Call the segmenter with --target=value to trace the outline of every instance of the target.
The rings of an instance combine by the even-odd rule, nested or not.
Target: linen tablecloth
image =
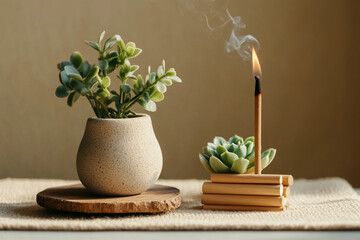
[[[331,178],[311,180],[297,179],[291,188],[290,205],[288,210],[281,212],[240,212],[208,211],[202,210],[202,206],[200,201],[202,184],[205,180],[158,180],[159,184],[174,186],[180,189],[182,197],[182,205],[176,210],[169,213],[153,215],[149,214],[103,215],[60,212],[45,209],[37,205],[35,199],[38,192],[50,187],[78,183],[78,181],[38,179],[14,179],[9,178],[0,180],[0,229],[27,230],[252,230],[256,229],[263,230],[327,230],[360,229],[360,198],[348,182],[340,178]]]

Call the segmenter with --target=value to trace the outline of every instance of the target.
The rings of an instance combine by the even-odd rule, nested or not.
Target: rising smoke
[[[212,35],[225,37],[225,49],[228,53],[236,51],[242,58],[244,60],[249,60],[251,57],[251,51],[253,47],[257,50],[259,49],[260,45],[257,39],[251,35],[247,34],[243,35],[243,30],[247,27],[242,21],[240,16],[233,17],[230,13],[227,6],[230,0],[178,0],[178,4],[179,4],[182,10],[192,11],[200,16],[205,22],[207,27],[210,31]]]

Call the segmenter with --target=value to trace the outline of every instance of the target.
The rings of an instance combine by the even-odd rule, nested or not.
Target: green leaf
[[[126,93],[130,93],[131,89],[131,86],[127,84],[123,84],[120,86],[122,90]]]
[[[103,31],[100,35],[98,41],[99,46],[101,46],[101,43],[105,35],[105,31]]]
[[[137,80],[137,77],[133,75],[128,75],[127,77],[130,79]]]
[[[246,138],[244,142],[245,143],[250,142],[254,142],[255,140],[254,136],[249,136],[251,137]]]
[[[85,81],[86,83],[94,78],[96,77],[94,76],[97,76],[99,72],[99,67],[97,66],[93,66],[86,77]]]
[[[137,78],[135,81],[135,79],[131,79],[133,86],[133,88],[137,91],[139,91],[139,86]]]
[[[103,78],[102,82],[102,86],[105,88],[109,87],[111,83],[111,79],[107,76]]]
[[[60,74],[60,80],[62,84],[63,85],[68,88],[71,86],[69,86],[70,82],[70,79],[66,73],[65,71],[61,71]]]
[[[87,62],[89,61],[84,61],[86,62],[82,62],[82,64],[80,66],[78,70],[79,70],[79,72],[83,78],[87,76],[89,72],[91,67],[89,63]]]
[[[245,140],[245,145],[247,148],[247,155],[246,156],[250,155],[254,150],[254,142],[248,141],[247,143]]]
[[[129,58],[133,58],[139,55],[142,51],[143,50],[139,48],[135,48],[132,52],[131,56],[127,57]]]
[[[158,102],[162,101],[164,98],[164,94],[160,93],[162,92],[156,91],[149,97],[153,100],[153,101]]]
[[[109,61],[108,65],[109,64],[107,71],[108,74],[112,73],[116,68],[117,66],[117,59],[112,59],[114,60]]]
[[[121,51],[125,51],[125,45],[122,39],[120,39],[117,44],[118,48],[118,50],[121,49]],[[120,51],[119,52],[120,54]]]
[[[110,61],[114,59],[117,59],[119,55],[118,54],[116,51],[114,51],[110,52],[110,53],[106,55],[105,59],[108,61]]]
[[[172,68],[168,69],[168,71],[166,73],[167,76],[176,76],[176,72],[174,68]]]
[[[172,85],[172,81],[170,79],[164,78],[160,80],[162,81],[160,82],[162,82],[168,86],[171,86]]]
[[[276,154],[276,149],[272,148],[271,148],[269,149],[268,149],[262,153],[261,158],[263,158],[267,156],[269,157],[269,164],[271,163],[274,158]]]
[[[226,173],[230,172],[230,168],[227,167],[221,160],[214,156],[211,156],[209,160],[210,165],[213,170],[217,173]]]
[[[80,93],[74,91],[74,92],[71,93],[68,98],[67,101],[68,106],[72,107],[70,106],[74,105],[72,104],[77,101],[80,96]]]
[[[269,159],[269,165],[275,157],[276,153],[276,149],[271,148],[270,150]]]
[[[220,145],[219,144],[216,148],[216,151],[219,152],[217,153],[221,155],[223,153],[227,151],[227,150],[224,146]]]
[[[126,49],[130,47],[132,48],[136,48],[136,44],[133,42],[128,42],[125,47]]]
[[[165,84],[159,81],[158,81],[156,85],[156,87],[159,92],[164,93],[166,92],[167,88]]]
[[[237,142],[241,139],[243,139],[237,135],[234,136],[229,138],[229,143],[233,143],[237,144]]]
[[[86,81],[86,86],[91,89],[97,85],[98,85],[98,80],[95,78],[92,79],[88,81]]]
[[[157,111],[156,110],[156,105],[154,101],[150,100],[150,101],[146,103],[143,99],[139,99],[138,101],[141,106],[148,111],[153,112]]]
[[[242,174],[246,173],[248,165],[249,165],[249,160],[242,158],[238,158],[240,159],[235,160],[231,168],[231,171],[235,173]]]
[[[150,97],[148,93],[146,92],[144,93],[142,94],[144,95],[142,95],[145,101],[148,102],[150,101]]]
[[[109,66],[108,62],[105,60],[101,60],[103,61],[100,61],[98,65],[101,70],[106,70]]]
[[[227,141],[222,137],[216,136],[213,141],[213,142],[215,145],[219,145],[224,143]]]
[[[81,83],[73,79],[70,82],[70,87],[80,93],[82,94],[80,95],[85,95],[88,91],[84,84]]]
[[[160,65],[157,70],[157,76],[160,77],[164,74],[164,69],[162,65]]]
[[[213,173],[215,172],[211,167],[209,164],[209,162],[204,154],[199,154],[199,158],[201,163],[207,171],[211,172],[209,173]]]
[[[220,158],[220,156],[217,152],[216,149],[211,147],[207,146],[207,150],[209,155],[213,155],[214,156]]]
[[[132,47],[127,47],[126,50],[127,55],[130,57],[131,57],[135,49]]]
[[[69,94],[69,90],[64,86],[62,85],[57,87],[55,92],[56,96],[60,98],[64,98],[68,96]]]
[[[70,56],[70,61],[76,69],[77,68],[81,65],[81,64],[83,60],[82,55],[81,56],[80,52],[76,51]]]
[[[247,167],[251,167],[254,166],[255,156],[255,154],[252,155],[248,158],[249,162],[249,166]]]
[[[111,37],[112,38],[107,39],[104,46],[103,51],[104,52],[109,49],[113,47],[121,38],[119,35],[115,35]]]
[[[98,51],[100,51],[100,46],[98,45],[99,44],[91,41],[85,41],[85,43],[93,48]]]
[[[149,82],[150,84],[154,84],[156,80],[156,73],[152,72],[154,73],[150,73],[149,78]]]
[[[247,154],[247,149],[245,145],[243,144],[241,144],[238,148],[234,150],[234,152],[239,158],[243,157],[245,158]]]
[[[261,159],[261,169],[262,169],[266,168],[269,164],[269,156],[267,156]]]
[[[139,69],[139,66],[137,65],[132,65],[130,68],[130,72],[132,72],[132,73]]]
[[[69,77],[73,78],[79,81],[82,81],[82,77],[78,71],[72,66],[65,66],[64,69],[66,73]]]
[[[167,76],[166,79],[169,79],[175,82],[181,83],[183,81],[177,76]]]
[[[230,168],[231,168],[231,165],[232,167],[234,161],[238,159],[238,156],[236,154],[229,152],[224,152],[221,154],[221,158],[222,162]],[[221,146],[220,144],[219,146]]]
[[[229,147],[227,148],[229,152],[234,152],[234,150],[236,150],[239,146],[233,143],[229,144]]]
[[[63,71],[65,66],[71,65],[69,66],[73,65],[69,62],[65,61],[63,62],[62,62],[58,64],[57,65],[58,69],[61,71]]]

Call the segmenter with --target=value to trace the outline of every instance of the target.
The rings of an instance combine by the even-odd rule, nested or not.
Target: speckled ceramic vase
[[[162,170],[162,156],[161,149],[153,130],[150,116],[146,115],[139,115],[141,116],[124,119],[111,119],[89,118],[86,127],[77,155],[77,171],[80,180],[87,190],[95,194],[112,196],[117,195],[134,195],[144,192],[156,182]]]

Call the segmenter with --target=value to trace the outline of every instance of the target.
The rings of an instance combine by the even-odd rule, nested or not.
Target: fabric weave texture
[[[312,180],[296,179],[291,187],[290,206],[288,210],[281,212],[242,212],[208,211],[202,210],[202,206],[200,201],[202,184],[205,180],[159,180],[158,184],[173,186],[181,189],[182,203],[179,209],[169,213],[153,215],[149,214],[119,214],[113,215],[68,213],[44,209],[36,204],[36,194],[46,188],[77,183],[79,181],[41,179],[8,179],[0,179],[0,229],[25,230],[72,230],[76,231],[83,230],[207,230],[333,230],[360,229],[360,197],[346,180],[339,178],[329,178]]]

